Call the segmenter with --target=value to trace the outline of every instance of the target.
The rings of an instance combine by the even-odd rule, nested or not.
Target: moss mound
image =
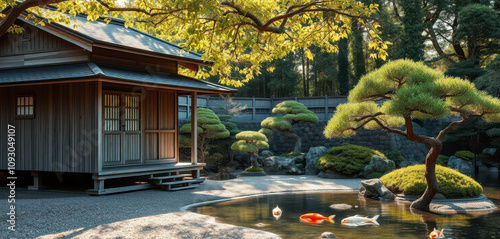
[[[317,163],[317,168],[323,171],[330,170],[347,175],[354,175],[359,173],[363,171],[364,167],[369,164],[373,156],[377,155],[381,157],[385,157],[385,155],[378,151],[365,147],[356,145],[348,144],[343,144],[345,145],[330,148],[327,152],[327,154],[319,159]]]
[[[393,161],[397,164],[406,160],[406,159],[402,154],[401,152],[397,151],[384,151],[383,154],[386,155],[387,158]]]
[[[250,167],[245,169],[245,171],[252,172],[259,172],[264,171],[264,169],[260,167],[254,166],[256,167],[252,166]]]
[[[436,176],[438,183],[438,193],[442,194],[447,198],[462,198],[479,196],[483,190],[480,184],[473,179],[453,169],[437,165],[436,166]],[[425,169],[425,165],[421,164],[407,167],[392,171],[392,172],[381,177],[380,180],[384,183],[386,187],[394,193],[400,193],[402,192],[407,195],[419,196],[423,194],[426,188],[426,180],[424,176]]]
[[[473,152],[465,150],[463,150],[455,152],[455,156],[461,159],[473,162],[475,158],[475,154]]]

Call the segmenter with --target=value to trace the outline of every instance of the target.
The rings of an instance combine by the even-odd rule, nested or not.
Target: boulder
[[[315,175],[319,173],[319,171],[316,166],[317,162],[320,158],[326,154],[327,150],[327,148],[323,146],[318,146],[320,147],[311,147],[305,158],[306,161],[305,172],[308,175]]]
[[[269,157],[274,156],[274,153],[272,151],[268,150],[263,150],[259,155],[260,157],[265,158]]]
[[[391,171],[395,169],[395,165],[394,161],[384,158],[383,158],[376,155],[374,156],[373,156],[369,164],[370,165],[365,166],[364,170],[363,171],[363,175],[366,179],[370,173],[376,172],[384,174]]]
[[[494,156],[497,150],[496,148],[486,148],[484,149],[483,149],[482,153],[485,154],[489,155],[490,156]]]
[[[306,160],[304,155],[299,155],[301,156],[294,156],[293,158],[295,163],[300,164],[304,164]]]
[[[321,234],[320,238],[323,239],[327,239],[336,238],[336,236],[331,232],[325,232]]]
[[[359,191],[359,196],[380,200],[394,200],[396,196],[390,191],[386,188],[384,184],[378,179],[371,179],[369,180],[365,180],[361,181],[362,186]]]
[[[407,160],[400,162],[398,165],[399,169],[400,168],[406,167],[418,164],[418,162],[414,160]]]
[[[263,161],[262,165],[264,169],[267,173],[280,174],[295,174],[293,175],[303,174],[303,170],[300,169],[296,166],[295,159],[291,157],[275,156],[270,156],[272,157],[265,158]]]
[[[467,161],[454,156],[451,156],[448,161],[448,162],[447,166],[451,168],[457,169],[459,172],[470,176],[471,175],[473,174],[474,170],[472,162]]]

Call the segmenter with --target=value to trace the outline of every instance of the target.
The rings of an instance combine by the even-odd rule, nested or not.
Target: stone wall
[[[413,142],[397,134],[390,134],[382,130],[360,130],[353,136],[346,138],[340,138],[328,139],[323,135],[323,131],[328,121],[320,121],[316,124],[309,123],[294,125],[294,131],[303,138],[302,148],[302,152],[306,153],[310,147],[324,146],[328,148],[341,145],[347,143],[364,146],[381,151],[391,151],[395,150],[399,151],[408,159],[412,159],[419,162],[424,162],[427,153],[429,149],[427,146]],[[292,152],[295,142],[292,140],[285,140],[280,133],[268,136],[269,140],[270,150],[277,155]],[[416,134],[421,134],[435,136],[441,128],[441,121],[437,120],[425,121],[425,125],[414,124]],[[257,131],[261,129],[260,122],[235,122],[241,130],[246,130]]]
[[[413,142],[400,135],[394,134],[390,134],[382,130],[360,130],[353,136],[346,138],[340,138],[328,139],[323,135],[323,131],[328,121],[321,121],[316,124],[306,123],[308,124],[299,124],[294,126],[294,131],[300,135],[303,139],[302,148],[302,152],[306,152],[311,147],[324,146],[328,148],[341,145],[347,143],[359,145],[382,151],[389,151],[398,150],[408,159],[412,159],[422,163],[429,149],[427,146]],[[268,137],[271,150],[277,154],[287,153],[292,151],[295,142],[291,140],[285,140],[280,133]],[[440,121],[428,121],[423,127],[415,123],[415,132],[419,134],[434,135],[440,125]],[[242,130],[247,130],[258,131],[261,127],[259,122],[237,122],[238,127]]]

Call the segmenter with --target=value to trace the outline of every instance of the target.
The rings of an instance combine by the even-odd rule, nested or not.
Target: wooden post
[[[33,184],[32,186],[28,186],[28,190],[38,190],[43,189],[41,177],[40,178],[39,172],[33,171],[32,170],[31,175],[33,178]]]
[[[98,81],[97,90],[97,138],[97,172],[101,172],[103,167],[103,111],[102,106],[103,108],[102,95],[102,81]]]
[[[328,96],[325,96],[325,120],[328,121],[328,113],[329,115],[328,108]]]
[[[193,164],[197,164],[197,92],[192,92],[191,95],[191,163]]]
[[[255,96],[253,96],[252,101],[252,121],[255,120],[256,116],[256,107],[255,102],[256,104]]]

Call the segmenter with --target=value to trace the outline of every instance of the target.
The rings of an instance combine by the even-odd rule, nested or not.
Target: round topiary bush
[[[471,162],[474,161],[475,157],[475,154],[473,152],[465,150],[463,150],[455,152],[455,157],[457,157],[464,160],[471,161]]]
[[[471,178],[453,169],[437,165],[436,166],[436,176],[438,184],[438,193],[442,194],[447,198],[461,198],[478,196],[482,193],[482,189],[481,185]],[[419,196],[423,194],[426,188],[425,169],[425,165],[415,165],[395,170],[381,177],[380,179],[388,189],[394,193],[403,193],[406,195]]]
[[[385,155],[378,151],[365,147],[356,145],[348,144],[343,144],[345,145],[330,148],[327,152],[327,154],[319,159],[317,163],[317,168],[323,171],[330,170],[347,175],[353,175],[358,174],[363,171],[364,167],[369,164],[373,156],[377,155],[385,158]]]

